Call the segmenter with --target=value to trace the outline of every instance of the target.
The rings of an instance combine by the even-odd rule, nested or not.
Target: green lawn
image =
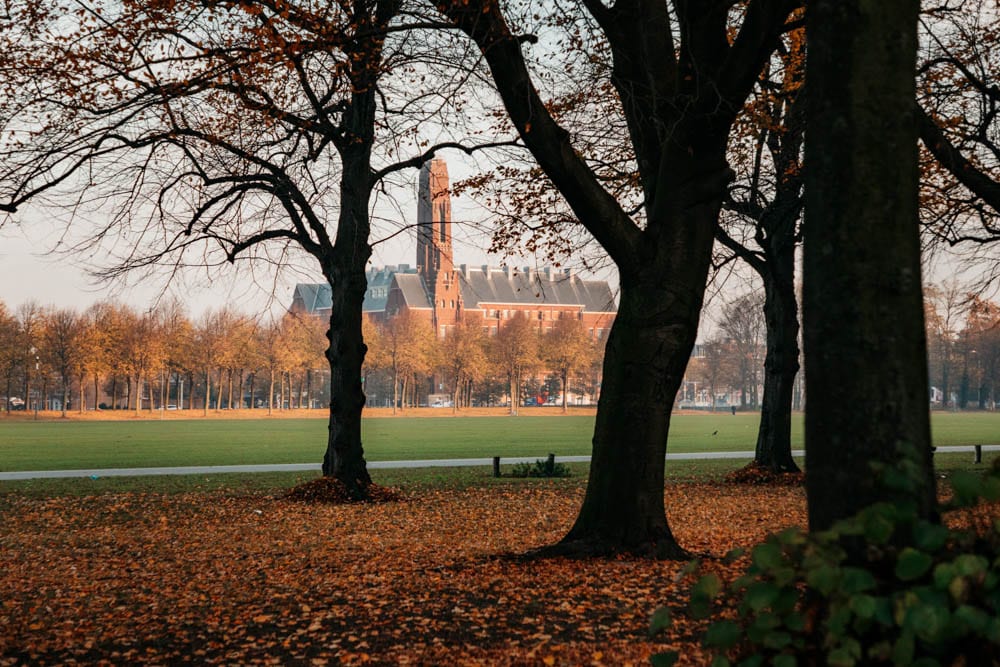
[[[319,462],[325,447],[326,422],[316,419],[151,421],[61,422],[0,421],[0,471],[161,466]],[[589,454],[594,417],[518,417],[420,418],[367,419],[363,431],[367,460],[532,456]],[[758,416],[721,414],[673,416],[668,452],[737,451],[754,449]],[[937,445],[976,444],[1000,444],[1000,414],[935,414],[933,423]],[[794,447],[802,447],[801,418],[796,419],[793,431]]]

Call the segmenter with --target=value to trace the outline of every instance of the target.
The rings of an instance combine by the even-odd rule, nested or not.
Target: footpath
[[[16,471],[0,472],[0,480],[7,481],[49,478],[94,478],[118,476],[192,475],[232,473],[257,473],[319,471],[322,466],[318,463],[299,463],[295,464],[274,464],[122,468]],[[370,461],[366,464],[369,469],[394,469],[407,468],[492,466],[493,458],[462,458],[458,459],[436,459],[381,461]],[[728,459],[752,459],[752,451],[725,451],[727,452],[668,453],[665,459],[681,461]],[[975,452],[975,446],[947,446],[936,448],[936,454]],[[544,456],[502,458],[503,464],[531,463]],[[590,462],[591,456],[561,456],[556,458],[560,462]],[[983,451],[1000,451],[1000,445],[982,446]],[[797,457],[805,456],[802,449],[791,452]]]

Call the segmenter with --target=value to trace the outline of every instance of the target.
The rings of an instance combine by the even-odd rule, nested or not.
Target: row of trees
[[[178,303],[170,303],[145,313],[121,304],[99,303],[82,312],[67,308],[45,308],[29,301],[11,312],[0,302],[0,376],[4,382],[6,410],[18,407],[41,408],[57,404],[64,413],[74,404],[78,410],[100,407],[140,410],[173,406],[192,409],[197,401],[203,410],[238,407],[244,403],[244,387],[249,392],[251,406],[260,401],[269,407],[299,402],[312,391],[311,370],[322,364],[323,330],[314,322],[289,318],[267,325],[229,309],[210,312],[193,322]],[[28,401],[19,407],[16,399]]]
[[[994,409],[997,399],[996,389],[1000,384],[1000,306],[977,293],[964,288],[953,280],[943,284],[925,286],[925,319],[928,344],[928,365],[931,388],[930,402],[937,407],[951,409]],[[713,335],[701,344],[688,367],[684,389],[678,399],[714,408],[712,397],[727,396],[729,403],[745,408],[760,408],[767,350],[767,329],[765,324],[764,295],[759,292],[751,292],[728,302],[723,306]],[[792,406],[800,410],[805,400],[798,377]]]
[[[329,374],[324,371],[325,322],[315,317],[286,315],[273,323],[228,309],[211,311],[193,322],[178,303],[170,303],[143,313],[121,304],[99,303],[82,312],[66,308],[43,308],[30,301],[11,311],[0,301],[0,373],[6,410],[60,407],[64,414],[73,404],[78,411],[106,407],[139,411],[173,407],[180,409],[283,408],[317,407],[329,400]],[[454,410],[474,404],[508,403],[515,413],[528,391],[532,400],[561,397],[565,411],[570,390],[594,394],[599,371],[601,341],[591,341],[579,320],[560,320],[543,336],[527,317],[514,318],[493,338],[478,324],[460,324],[439,340],[426,321],[406,313],[383,324],[364,323],[368,351],[364,368],[367,393],[396,408],[426,403],[429,394],[448,393]]]

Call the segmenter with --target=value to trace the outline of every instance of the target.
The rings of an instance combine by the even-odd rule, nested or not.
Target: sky
[[[103,257],[90,258],[61,251],[64,226],[52,220],[52,211],[27,206],[13,221],[6,221],[0,229],[0,298],[11,310],[32,299],[42,306],[70,307],[83,310],[94,303],[106,300],[126,303],[141,310],[148,308],[159,299],[176,297],[186,304],[191,315],[196,317],[227,302],[242,312],[270,311],[276,315],[287,308],[296,282],[322,282],[322,275],[310,264],[275,273],[259,269],[252,275],[240,264],[227,267],[222,276],[207,277],[203,271],[190,271],[169,283],[165,276],[135,277],[112,283],[98,280],[88,273],[88,266],[102,261]],[[501,265],[502,258],[485,254],[489,240],[480,230],[457,224],[453,231],[455,263]],[[371,266],[416,262],[415,235],[411,229],[374,245]],[[399,206],[377,211],[377,215],[388,218],[393,225],[412,224],[416,218],[416,185],[394,193]],[[482,221],[487,213],[467,197],[452,197],[453,218],[457,221]],[[476,165],[447,155],[452,181],[468,176]],[[534,260],[521,258],[515,265],[532,264]],[[416,182],[418,170],[412,170],[412,180]]]

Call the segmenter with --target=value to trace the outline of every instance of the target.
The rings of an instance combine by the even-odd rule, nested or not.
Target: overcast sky
[[[88,267],[102,260],[61,252],[63,225],[52,221],[50,212],[41,209],[25,208],[12,224],[9,220],[0,230],[0,297],[11,310],[31,299],[44,306],[74,307],[80,310],[102,300],[121,301],[140,309],[147,308],[159,298],[175,296],[186,304],[192,316],[196,317],[208,309],[220,307],[227,302],[243,312],[281,311],[289,305],[295,283],[321,281],[322,277],[310,261],[294,270],[284,270],[278,274],[257,268],[252,275],[243,265],[227,266],[222,275],[209,278],[201,271],[191,271],[169,285],[165,277],[140,277],[117,283],[100,282],[88,273]],[[500,264],[501,258],[487,256],[484,249],[490,241],[481,232],[462,225],[454,228],[455,264]],[[415,235],[409,230],[375,245],[371,266],[416,262]],[[383,234],[389,234],[403,224],[414,224],[416,217],[415,186],[396,193],[397,206],[383,208],[378,215],[390,219]],[[453,199],[453,216],[456,221],[484,219],[486,213],[465,196]],[[449,159],[449,169],[453,180],[468,175],[470,166],[457,159]],[[415,183],[418,171],[412,170],[412,177]]]

